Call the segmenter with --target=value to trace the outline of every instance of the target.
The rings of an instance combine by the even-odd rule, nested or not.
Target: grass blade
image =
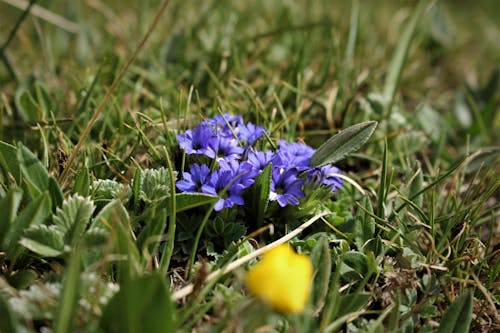
[[[63,286],[62,294],[59,302],[55,320],[55,327],[54,332],[59,333],[72,332],[73,319],[75,318],[74,314],[79,297],[79,285],[81,261],[80,252],[77,247],[71,253],[68,264]]]
[[[415,30],[419,19],[422,13],[426,3],[426,1],[421,1],[415,10],[403,32],[390,63],[384,88],[384,96],[388,102],[384,112],[385,118],[388,118],[390,115],[395,96],[400,80],[406,60],[414,35]]]

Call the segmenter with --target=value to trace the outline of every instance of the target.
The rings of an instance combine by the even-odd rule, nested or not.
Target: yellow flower
[[[308,256],[295,253],[291,247],[286,243],[275,248],[264,254],[262,260],[250,269],[246,277],[246,283],[250,291],[258,298],[277,310],[286,313],[296,313],[301,312],[304,308],[308,299],[311,287],[312,275],[313,270],[311,262]]]

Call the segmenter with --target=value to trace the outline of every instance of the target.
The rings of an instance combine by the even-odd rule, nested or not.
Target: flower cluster
[[[254,184],[256,179],[268,165],[272,165],[269,201],[275,201],[282,207],[289,205],[298,205],[301,199],[305,197],[305,186],[310,188],[327,187],[332,190],[342,187],[342,180],[337,176],[340,170],[332,165],[328,165],[318,168],[310,167],[310,159],[316,150],[303,143],[290,143],[283,140],[279,141],[277,149],[264,151],[256,149],[256,144],[266,131],[263,127],[244,122],[241,115],[234,116],[223,114],[205,120],[193,129],[184,132],[177,135],[180,148],[188,155],[200,155],[205,157],[205,163],[194,163],[190,165],[188,172],[182,172],[182,179],[177,182],[177,188],[184,192],[195,192],[216,195],[220,197],[214,208],[216,211],[244,204],[242,193]]]

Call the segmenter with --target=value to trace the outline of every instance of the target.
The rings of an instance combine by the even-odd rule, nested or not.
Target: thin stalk
[[[323,217],[332,214],[327,212],[323,212],[313,217],[289,233],[277,240],[241,258],[236,260],[225,267],[214,271],[206,276],[204,282],[210,281],[217,277],[224,275],[232,271],[259,256],[284,243],[289,241],[315,222]],[[192,283],[176,291],[171,296],[172,300],[176,301],[191,294],[194,289],[194,284]]]
[[[29,4],[16,22],[14,26],[10,32],[8,37],[0,49],[0,54],[4,54],[5,51],[9,45],[11,43],[22,23],[26,18],[32,7],[35,4],[36,0],[31,0]]]
[[[87,136],[89,135],[90,131],[98,119],[104,108],[121,81],[130,67],[135,61],[139,53],[144,47],[149,38],[156,27],[170,0],[165,0],[160,4],[152,23],[147,32],[125,65],[120,71],[102,100],[95,110],[87,125],[84,129],[77,144],[69,156],[66,167],[61,174],[59,178],[59,182],[64,185],[68,172],[71,168],[71,166],[79,153]]]
[[[169,224],[168,229],[168,243],[160,261],[160,271],[163,275],[167,274],[171,259],[174,249],[175,236],[176,224],[176,206],[175,183],[175,177],[172,165],[169,154],[166,148],[164,146],[164,152],[166,156],[166,162],[170,177],[170,196],[169,200],[170,206],[170,211],[168,215]]]

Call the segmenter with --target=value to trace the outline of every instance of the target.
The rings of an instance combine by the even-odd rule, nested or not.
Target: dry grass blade
[[[330,213],[323,213],[315,216],[310,219],[289,233],[277,240],[245,256],[231,263],[224,268],[219,269],[207,275],[205,282],[207,282],[217,277],[228,273],[248,262],[253,259],[278,246],[290,240],[299,234],[308,227],[318,220]],[[187,296],[193,292],[194,288],[194,284],[189,284],[183,288],[172,293],[172,300],[176,301],[182,298]]]
[[[164,0],[160,5],[158,9],[151,25],[136,49],[115,79],[106,94],[93,113],[87,125],[84,129],[77,144],[69,156],[66,167],[61,174],[59,180],[64,187],[68,171],[71,169],[71,166],[82,147],[83,143],[90,132],[90,131],[97,120],[108,101],[127,71],[136,59],[139,53],[144,47],[149,38],[156,27],[170,0]]]
[[[80,29],[79,25],[38,5],[34,4],[31,9],[31,13],[32,15],[48,22],[62,29],[71,33],[79,33]],[[1,0],[4,2],[19,9],[24,10],[30,6],[29,2],[25,0]]]

